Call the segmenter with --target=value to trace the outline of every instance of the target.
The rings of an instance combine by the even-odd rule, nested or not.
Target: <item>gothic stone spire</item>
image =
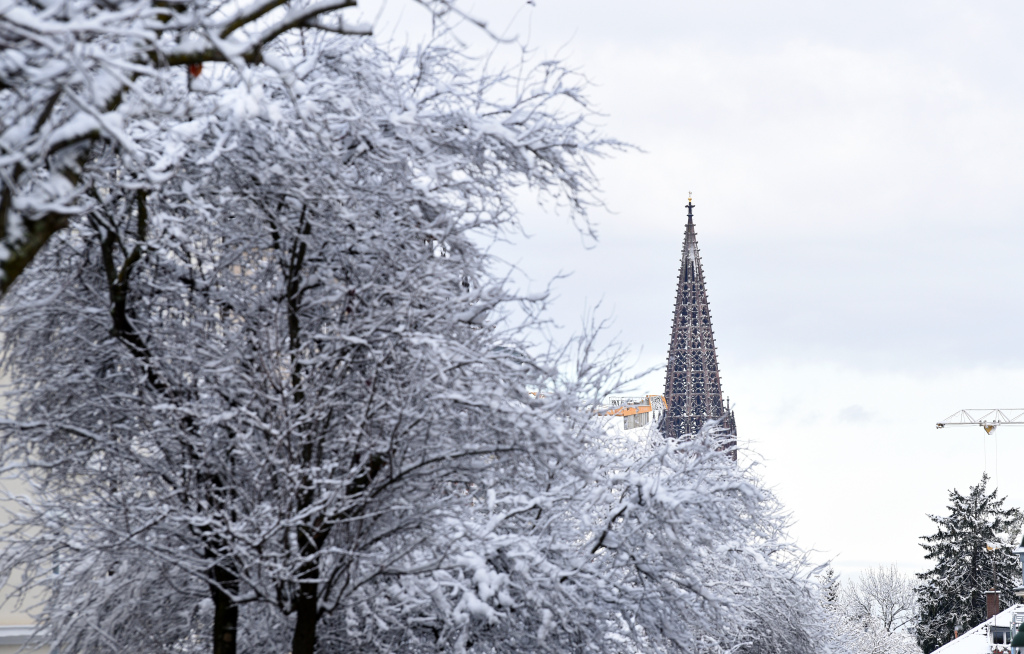
[[[724,404],[708,300],[693,220],[692,197],[687,204],[688,216],[682,253],[666,379],[665,397],[668,405],[665,420],[666,435],[677,438],[696,433],[707,420],[725,417],[719,425],[729,436],[722,445],[729,448],[735,444],[735,420],[733,414]]]

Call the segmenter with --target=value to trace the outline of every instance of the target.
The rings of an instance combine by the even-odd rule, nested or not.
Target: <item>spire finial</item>
[[[688,210],[687,218],[688,216],[688,224],[692,224],[693,220],[693,215],[692,211],[695,206],[692,202],[692,192],[688,192],[688,204],[685,206]]]

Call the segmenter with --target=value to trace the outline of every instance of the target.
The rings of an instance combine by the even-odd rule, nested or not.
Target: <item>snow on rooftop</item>
[[[971,629],[938,649],[934,650],[933,654],[990,654],[994,652],[1010,652],[1009,644],[993,644],[991,634],[992,628],[1009,628],[1011,634],[1015,633],[1018,627],[1024,620],[1024,605],[1015,604],[995,616]]]

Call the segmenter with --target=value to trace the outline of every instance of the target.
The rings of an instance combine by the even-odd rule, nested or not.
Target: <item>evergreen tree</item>
[[[978,485],[972,486],[966,496],[954,489],[950,493],[949,516],[929,516],[938,526],[936,533],[922,537],[927,559],[935,563],[932,569],[917,575],[921,582],[919,589],[920,615],[917,631],[918,644],[928,654],[954,638],[954,629],[958,627],[962,633],[986,620],[985,592],[993,588],[1000,591],[1000,605],[1002,609],[1012,604],[1012,591],[1020,578],[1021,570],[1016,556],[1011,554],[1022,523],[1022,512],[1015,508],[1004,508],[1005,497],[997,497],[997,488],[988,493],[986,487],[989,479],[986,473]]]
[[[819,583],[821,598],[823,606],[828,609],[835,609],[840,599],[840,590],[841,586],[839,576],[831,565],[828,565],[820,576]]]

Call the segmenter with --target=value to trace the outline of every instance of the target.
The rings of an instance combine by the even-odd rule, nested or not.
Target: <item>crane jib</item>
[[[1024,409],[967,409],[958,411],[942,421],[936,423],[936,428],[944,428],[948,426],[981,426],[987,434],[991,434],[998,426],[1007,425],[1024,425]]]

